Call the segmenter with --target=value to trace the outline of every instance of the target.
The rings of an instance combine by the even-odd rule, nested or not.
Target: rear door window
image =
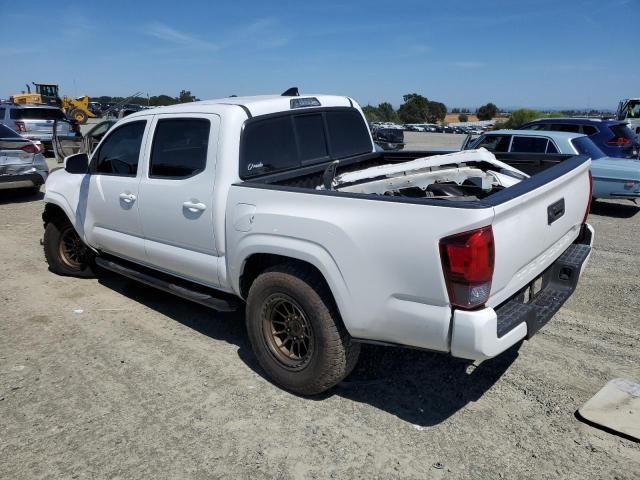
[[[29,119],[38,120],[61,120],[66,118],[64,114],[61,110],[54,108],[14,108],[16,109],[11,109],[10,114],[11,119],[20,120],[31,120]]]
[[[598,129],[596,127],[588,125],[583,125],[582,128],[582,133],[589,136],[598,133]]]
[[[183,178],[193,176],[203,171],[206,165],[210,126],[209,120],[198,118],[181,118],[179,119],[160,119],[157,123],[154,135],[150,161],[150,167],[149,176],[153,178]]]
[[[514,136],[510,151],[514,153],[546,153],[548,140],[547,138],[540,137]]]
[[[546,128],[550,125],[544,124],[532,124],[534,125],[530,125],[522,129],[531,130],[548,130],[548,128]]]
[[[104,141],[92,159],[92,170],[94,173],[124,176],[136,176],[142,140],[146,124],[146,121],[137,121],[125,124],[113,131]]]
[[[495,152],[507,152],[509,148],[509,144],[511,139],[511,135],[488,135],[474,148],[485,148],[490,151]]]
[[[580,133],[580,125],[568,124],[553,124],[551,129],[549,130],[556,131],[567,132],[576,133]]]

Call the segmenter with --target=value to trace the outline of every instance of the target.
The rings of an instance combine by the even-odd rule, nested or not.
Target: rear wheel
[[[259,276],[251,286],[247,300],[246,320],[249,337],[255,354],[261,366],[275,383],[297,394],[310,395],[318,394],[336,385],[352,371],[356,364],[361,346],[352,340],[342,323],[331,294],[319,275],[295,264],[286,264],[270,268]]]
[[[94,256],[93,252],[86,246],[67,218],[58,217],[49,222],[45,228],[44,241],[44,252],[51,271],[60,275],[88,278],[93,277],[93,272],[92,268]]]

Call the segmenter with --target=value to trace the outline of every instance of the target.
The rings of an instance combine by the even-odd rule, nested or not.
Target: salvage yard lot
[[[628,202],[597,202],[589,218],[596,230],[595,251],[575,294],[543,330],[519,348],[477,366],[439,354],[366,345],[355,373],[328,394],[312,400],[293,396],[266,381],[252,356],[241,314],[221,314],[106,273],[96,280],[65,278],[48,273],[42,250],[42,198],[6,191],[0,193],[0,478],[376,478],[603,478],[634,479],[640,477],[640,445],[584,425],[573,414],[612,377],[640,378],[640,339],[637,316],[640,306],[640,209]],[[454,142],[457,136],[443,134],[443,142]],[[408,136],[412,143],[428,138]]]

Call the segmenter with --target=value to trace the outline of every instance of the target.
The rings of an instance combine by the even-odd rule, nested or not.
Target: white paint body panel
[[[149,119],[136,178],[127,178],[92,175],[72,175],[60,170],[49,177],[45,201],[61,207],[90,246],[190,280],[240,295],[240,278],[247,260],[253,254],[278,254],[312,263],[326,278],[349,333],[357,338],[407,345],[480,358],[498,353],[522,333],[518,327],[502,342],[490,343],[487,331],[496,327],[489,310],[530,281],[560,254],[577,234],[586,206],[588,164],[538,189],[493,208],[455,208],[438,205],[382,201],[371,198],[326,195],[313,191],[294,191],[251,187],[242,183],[238,175],[240,135],[248,114],[236,103],[249,108],[254,116],[289,110],[289,97],[272,96],[223,99],[154,109],[128,116],[118,125],[144,117]],[[453,317],[443,276],[438,243],[442,237],[492,224],[496,245],[496,264],[490,301],[481,318],[458,312]],[[203,116],[213,120],[206,171],[185,181],[148,179],[147,173],[153,127],[159,116]],[[567,214],[549,228],[546,224],[547,205],[564,196]],[[183,215],[182,203],[194,199],[206,205],[205,211],[194,220]],[[315,95],[323,106],[350,106],[349,98]],[[136,194],[135,209],[124,210],[116,200],[121,192]]]

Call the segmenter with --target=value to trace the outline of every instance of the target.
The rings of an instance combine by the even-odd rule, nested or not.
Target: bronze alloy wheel
[[[67,267],[71,269],[80,271],[85,267],[87,254],[87,248],[74,229],[70,226],[69,226],[63,230],[60,236],[59,247],[59,254],[60,258]]]
[[[286,368],[292,370],[300,370],[304,368],[311,358],[314,350],[314,341],[313,330],[302,307],[292,298],[282,293],[277,293],[268,297],[262,310],[262,327],[264,338],[273,357]]]

